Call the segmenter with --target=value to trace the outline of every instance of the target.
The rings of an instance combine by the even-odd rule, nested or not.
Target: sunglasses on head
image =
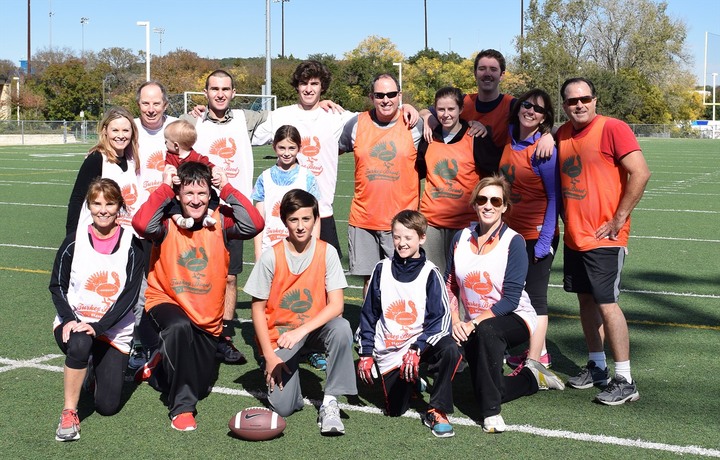
[[[502,206],[503,204],[503,199],[500,197],[489,197],[481,195],[478,195],[475,201],[477,205],[484,206],[488,201],[489,200],[492,206],[498,208]]]
[[[592,96],[583,96],[581,97],[577,97],[569,98],[565,99],[565,103],[569,106],[573,106],[577,105],[578,101],[584,104],[588,104],[592,102],[595,98]]]
[[[399,91],[393,91],[389,92],[385,92],[387,93],[379,92],[374,92],[373,95],[374,98],[380,100],[384,99],[386,96],[390,99],[395,98],[399,93]]]
[[[540,105],[534,104],[526,100],[522,102],[521,103],[521,107],[527,110],[533,109],[536,113],[540,114],[544,114],[546,113],[546,109]]]

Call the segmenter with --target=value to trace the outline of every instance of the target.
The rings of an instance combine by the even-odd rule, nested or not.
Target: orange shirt
[[[327,304],[326,279],[326,256],[327,242],[316,240],[315,251],[310,265],[300,274],[293,274],[288,267],[285,251],[285,243],[281,242],[272,247],[275,255],[275,270],[271,287],[266,306],[265,314],[271,343],[274,350],[278,347],[277,342],[280,335],[289,330],[294,330],[307,320],[317,315]]]
[[[219,336],[222,330],[222,318],[224,307],[225,288],[229,262],[229,254],[225,246],[221,224],[222,220],[217,208],[212,215],[218,223],[213,227],[196,231],[182,230],[171,220],[167,221],[168,229],[166,237],[159,246],[153,246],[146,298],[145,310],[148,311],[158,304],[171,303],[179,305],[195,325],[215,336]]]
[[[380,230],[389,231],[392,218],[403,209],[418,209],[419,189],[419,179],[415,164],[417,152],[411,133],[401,115],[392,127],[385,129],[376,126],[367,111],[358,115],[354,148],[355,168],[355,192],[352,200],[349,217],[349,225],[370,230]]]
[[[500,163],[500,171],[506,178],[511,186],[511,206],[503,216],[505,223],[514,230],[519,233],[527,240],[537,240],[543,223],[547,205],[547,195],[541,177],[533,171],[531,160],[537,144],[532,144],[522,150],[514,150],[509,142],[505,147]]]
[[[561,190],[565,215],[565,226],[564,243],[573,250],[586,251],[601,247],[616,246],[627,246],[631,221],[629,217],[618,234],[617,240],[604,239],[596,241],[595,234],[596,229],[613,218],[625,189],[628,175],[618,162],[622,155],[631,152],[613,152],[614,158],[603,152],[603,145],[607,145],[607,125],[618,121],[604,116],[597,115],[590,124],[578,132],[574,131],[573,125],[569,121],[557,130],[558,150],[558,162],[560,169]]]
[[[510,113],[513,96],[503,93],[501,103],[491,111],[484,113],[478,112],[476,109],[477,93],[473,94],[465,94],[463,110],[460,116],[462,120],[468,121],[475,120],[480,122],[484,125],[490,127],[494,144],[501,150],[510,141],[509,131],[508,128],[509,122],[508,118]]]
[[[458,142],[447,144],[437,140],[429,144],[425,156],[427,167],[426,182],[420,205],[420,210],[427,219],[429,223],[435,227],[459,229],[465,228],[473,221],[477,219],[477,215],[468,202],[473,189],[479,180],[473,154],[474,138],[465,135]]]

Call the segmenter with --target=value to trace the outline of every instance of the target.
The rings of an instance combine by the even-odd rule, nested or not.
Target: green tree
[[[101,114],[102,73],[95,70],[86,70],[84,62],[79,59],[70,59],[62,63],[50,64],[41,75],[31,80],[30,89],[38,92],[45,98],[46,102],[43,113],[46,119],[59,120],[79,120],[79,114],[83,110],[87,119],[98,119]]]

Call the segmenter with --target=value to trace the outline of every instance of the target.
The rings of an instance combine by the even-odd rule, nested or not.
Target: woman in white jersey
[[[471,194],[470,202],[477,215],[477,221],[456,234],[451,244],[446,280],[453,318],[453,337],[464,348],[475,396],[480,406],[484,432],[498,433],[507,429],[500,413],[501,404],[536,392],[540,389],[564,388],[563,383],[550,371],[536,361],[528,359],[520,371],[509,376],[503,376],[503,356],[506,349],[527,341],[536,327],[537,317],[527,294],[523,289],[528,266],[524,239],[504,223],[502,217],[509,207],[510,187],[505,177],[495,175],[482,178]],[[460,319],[458,298],[463,300],[464,318]]]
[[[137,302],[144,270],[142,251],[132,232],[118,224],[117,217],[125,206],[120,187],[112,179],[97,179],[89,184],[85,202],[93,221],[67,235],[57,253],[49,287],[57,313],[53,326],[56,342],[66,356],[64,370],[64,406],[56,434],[56,441],[68,441],[80,439],[80,427],[77,408],[83,383],[94,396],[95,410],[102,415],[116,414],[121,406],[121,394],[135,319],[132,308]]]

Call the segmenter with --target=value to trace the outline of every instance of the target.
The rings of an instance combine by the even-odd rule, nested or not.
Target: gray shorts
[[[349,270],[351,275],[364,276],[370,276],[372,273],[376,264],[385,257],[392,257],[394,252],[393,240],[391,231],[369,230],[348,225],[348,246]]]
[[[447,265],[447,259],[450,249],[452,240],[457,232],[463,229],[452,229],[435,227],[428,225],[426,232],[426,241],[422,246],[425,251],[426,258],[435,264],[439,269],[442,276],[444,277]]]

